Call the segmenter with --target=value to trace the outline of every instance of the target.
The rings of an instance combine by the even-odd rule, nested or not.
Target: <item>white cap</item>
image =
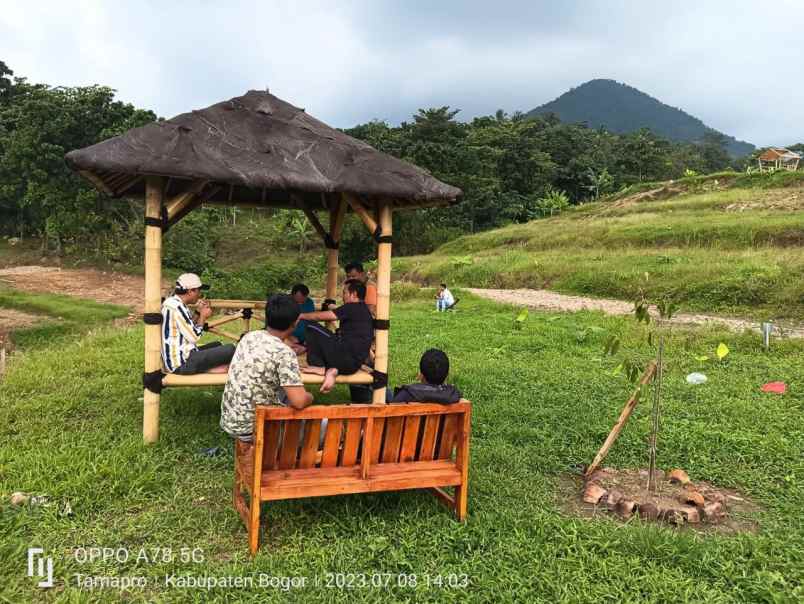
[[[184,290],[189,290],[197,288],[204,289],[209,289],[209,285],[204,285],[198,275],[193,273],[186,273],[181,275],[180,275],[176,281],[176,286]]]

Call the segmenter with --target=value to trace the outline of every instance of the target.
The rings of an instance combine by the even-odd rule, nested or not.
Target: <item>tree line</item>
[[[507,114],[502,111],[466,122],[457,120],[458,110],[446,107],[419,110],[412,120],[395,126],[375,120],[344,131],[380,150],[423,167],[439,179],[464,189],[464,202],[454,207],[399,214],[395,226],[400,253],[422,253],[455,236],[552,214],[569,205],[593,199],[639,181],[679,178],[689,171],[704,173],[743,167],[725,152],[725,140],[713,136],[700,145],[669,142],[647,130],[620,135],[578,124],[563,123],[552,115],[527,118],[521,113]],[[108,199],[66,167],[64,154],[158,119],[155,113],[115,99],[115,90],[105,86],[65,87],[29,83],[0,60],[0,229],[4,235],[41,237],[43,250],[60,251],[68,244],[103,255],[123,255],[139,247],[142,234],[141,207]],[[360,228],[346,229],[355,253],[371,254],[371,243]]]

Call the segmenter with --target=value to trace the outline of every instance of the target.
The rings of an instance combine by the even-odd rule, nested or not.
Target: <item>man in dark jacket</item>
[[[307,362],[306,372],[319,374],[326,376],[319,391],[326,394],[333,388],[337,376],[355,374],[367,359],[373,338],[373,319],[365,303],[366,286],[358,280],[348,280],[344,283],[343,294],[343,305],[333,310],[329,310],[301,313],[298,319],[309,321],[339,321],[339,328],[336,334],[313,322],[306,326]]]
[[[410,384],[396,388],[392,402],[431,402],[445,404],[452,404],[461,400],[462,394],[455,386],[444,383],[449,373],[449,359],[443,351],[436,349],[428,349],[421,358],[420,363],[419,383]]]

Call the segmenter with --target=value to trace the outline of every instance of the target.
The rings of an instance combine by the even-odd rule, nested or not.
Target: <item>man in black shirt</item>
[[[303,313],[299,315],[299,320],[315,321],[339,321],[339,328],[336,334],[315,323],[308,323],[306,330],[307,360],[308,365],[303,371],[326,376],[319,391],[323,393],[329,392],[334,386],[336,377],[340,374],[348,375],[357,372],[368,357],[373,338],[373,318],[365,303],[366,285],[357,280],[351,279],[344,282],[343,295],[343,305],[333,310]]]
[[[462,397],[461,391],[451,384],[445,384],[449,371],[449,360],[446,354],[438,349],[428,349],[420,359],[420,372],[418,376],[419,383],[410,384],[396,388],[392,402],[430,402],[444,404],[458,403]]]

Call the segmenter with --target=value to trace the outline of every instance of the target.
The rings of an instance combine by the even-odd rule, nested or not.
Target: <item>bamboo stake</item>
[[[145,226],[145,297],[144,312],[149,313],[157,313],[161,311],[161,256],[162,234],[161,228],[154,226]],[[144,388],[143,403],[143,436],[145,443],[155,443],[159,436],[159,417],[160,395]],[[144,369],[145,373],[161,370],[161,346],[160,325],[145,324]],[[148,177],[146,181],[146,196],[145,213],[146,217],[161,219],[164,179],[160,177]]]
[[[326,290],[326,298],[333,299],[337,299],[338,278],[339,266],[339,251],[336,247],[335,249],[327,249],[327,267]],[[330,212],[330,236],[336,243],[340,241],[346,207],[346,203],[340,199],[336,208]],[[332,322],[329,322],[327,326],[332,327]]]
[[[375,233],[377,226],[377,222],[374,220],[366,209],[355,195],[348,193],[344,193],[343,197],[348,203],[352,209],[361,219],[371,234]]]
[[[376,316],[377,320],[388,320],[390,315],[390,287],[392,243],[378,243],[377,288],[377,299]],[[375,329],[375,358],[374,367],[377,372],[388,373],[389,359],[388,355],[389,329]],[[392,236],[392,208],[390,202],[382,201],[379,210],[379,221],[382,236]],[[386,403],[386,387],[373,390],[373,403]]]
[[[660,334],[658,348],[656,377],[654,385],[654,395],[652,413],[652,421],[649,454],[649,472],[648,491],[652,493],[656,492],[655,472],[656,468],[657,437],[659,429],[660,408],[661,398],[661,389],[663,373],[663,360],[664,338]]]
[[[625,405],[616,423],[610,432],[604,443],[596,455],[592,463],[587,469],[584,475],[588,477],[597,469],[613,444],[638,403],[641,390],[646,384],[650,382],[656,372],[657,364],[655,360],[649,363],[645,371],[640,379],[637,387]]]

